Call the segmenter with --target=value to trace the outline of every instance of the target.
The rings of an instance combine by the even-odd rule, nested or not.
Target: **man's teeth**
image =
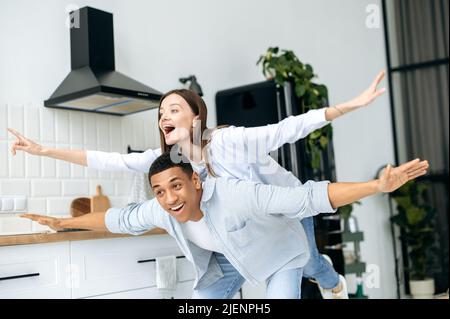
[[[174,211],[177,210],[181,209],[182,208],[184,204],[181,204],[175,207],[169,208]]]

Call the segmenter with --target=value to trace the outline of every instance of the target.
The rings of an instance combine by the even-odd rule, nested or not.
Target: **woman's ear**
[[[197,127],[198,124],[197,124],[199,121],[199,116],[197,116],[199,115],[195,116],[193,120],[192,125],[193,128]]]

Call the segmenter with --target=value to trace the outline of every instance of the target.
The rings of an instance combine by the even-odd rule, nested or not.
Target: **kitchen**
[[[59,232],[18,216],[26,212],[56,217],[70,217],[72,201],[81,198],[93,199],[99,186],[112,207],[123,207],[130,203],[152,198],[146,176],[139,173],[97,170],[43,156],[33,156],[20,151],[13,157],[9,149],[17,138],[6,129],[13,128],[31,140],[50,148],[125,153],[160,148],[160,138],[155,103],[161,94],[172,89],[192,86],[192,80],[181,84],[180,79],[195,74],[203,92],[203,98],[209,107],[208,127],[217,125],[216,93],[227,89],[265,80],[256,62],[260,54],[268,47],[276,45],[294,49],[302,59],[314,65],[321,83],[328,83],[331,101],[344,101],[365,87],[367,81],[386,65],[383,28],[364,28],[367,6],[374,2],[352,0],[345,6],[327,1],[285,1],[279,6],[270,1],[196,1],[195,5],[185,1],[80,1],[75,4],[69,1],[32,2],[21,0],[2,2],[0,12],[2,49],[0,56],[0,278],[0,298],[168,298],[190,298],[195,275],[193,267],[182,255],[175,240],[159,229],[139,236],[126,236],[101,232],[76,230]],[[73,54],[87,48],[70,42],[72,29],[82,21],[69,13],[87,6],[113,15],[113,50],[107,50],[109,67],[126,77],[131,89],[137,85],[133,102],[121,104],[122,100],[111,103],[112,96],[87,103],[89,109],[79,112],[79,105],[60,99],[65,93],[78,94],[88,85],[89,79],[63,84],[66,78],[83,58]],[[335,131],[334,145],[337,175],[342,180],[365,180],[375,173],[367,170],[395,160],[391,127],[389,99],[385,96],[366,114],[355,113],[333,124]],[[390,207],[384,198],[378,197],[364,202],[363,208],[354,208],[367,238],[362,247],[363,257],[368,263],[377,265],[383,274],[378,287],[365,287],[370,298],[397,298],[395,259],[390,230],[386,223]],[[168,291],[157,286],[157,259],[161,261],[166,257],[175,258],[176,289]],[[265,287],[245,284],[235,298],[264,298]],[[357,281],[349,277],[349,290],[356,291]],[[322,20],[314,35],[306,31]],[[344,82],[341,76],[351,70],[351,78]],[[142,96],[140,84],[145,86],[144,91],[155,96]],[[376,148],[388,150],[383,153],[372,153]],[[346,141],[352,135],[353,145]],[[315,12],[314,17],[303,12]],[[347,81],[358,83],[352,87]],[[122,83],[122,78],[113,80]]]

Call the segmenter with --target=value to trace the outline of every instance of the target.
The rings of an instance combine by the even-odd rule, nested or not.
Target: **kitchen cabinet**
[[[12,246],[0,247],[0,299],[39,298],[71,298],[70,275],[70,251],[69,242],[60,242],[45,244]]]
[[[132,236],[131,237],[59,242],[40,244],[18,245],[0,247],[0,298],[58,298],[62,299],[81,298],[190,298],[195,277],[195,272],[191,263],[185,258],[177,258],[177,289],[171,294],[162,294],[156,287],[156,273],[154,261],[148,261],[160,256],[176,255],[181,256],[181,252],[175,240],[168,235]]]
[[[137,290],[156,286],[156,277],[155,262],[141,262],[161,256],[173,255],[178,256],[182,254],[176,242],[167,235],[158,235],[160,236],[125,238],[71,242],[71,261],[73,265],[72,278],[72,298],[84,298],[127,291],[126,295],[142,295],[142,299],[146,297],[146,291],[128,292],[132,290]],[[191,282],[195,279],[195,273],[192,265],[187,259],[177,259],[177,277],[178,283]]]

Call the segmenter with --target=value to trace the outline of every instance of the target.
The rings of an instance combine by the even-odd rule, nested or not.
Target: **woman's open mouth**
[[[165,135],[166,136],[170,135],[171,132],[175,130],[175,127],[169,124],[163,126],[163,131]]]

